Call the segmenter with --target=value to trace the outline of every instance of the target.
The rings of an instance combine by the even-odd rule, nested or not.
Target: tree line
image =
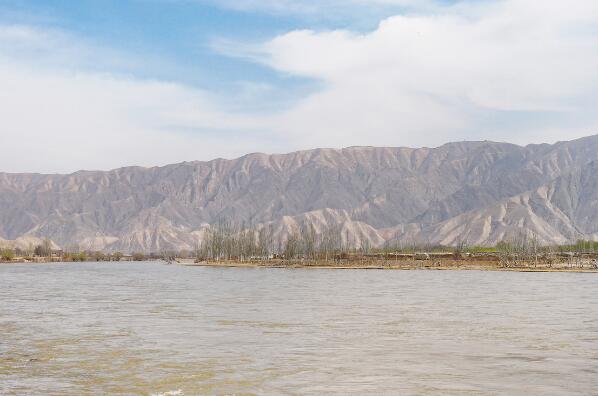
[[[468,246],[462,241],[450,247],[425,243],[410,242],[406,243],[397,239],[386,242],[383,246],[372,248],[367,240],[355,240],[350,232],[338,224],[324,226],[318,229],[312,224],[305,222],[292,229],[284,239],[279,238],[271,225],[256,227],[236,224],[226,221],[221,221],[207,228],[201,242],[191,252],[169,250],[148,254],[137,252],[126,255],[120,252],[108,252],[81,250],[76,245],[63,250],[53,250],[51,241],[47,239],[36,245],[23,250],[18,248],[0,247],[0,260],[11,261],[16,256],[30,258],[38,257],[66,261],[119,261],[123,259],[136,261],[159,259],[171,262],[178,258],[193,258],[197,261],[211,260],[216,261],[244,261],[248,260],[267,261],[272,259],[291,261],[338,261],[358,258],[364,260],[389,260],[402,258],[430,259],[430,255],[450,259],[484,255],[495,257],[503,267],[510,267],[543,264],[567,260],[574,266],[579,265],[588,255],[598,259],[598,242],[581,240],[573,244],[554,246],[542,245],[535,235],[522,233],[500,242],[493,247]]]
[[[207,228],[202,242],[197,245],[194,253],[198,260],[246,260],[255,259],[266,260],[276,258],[283,258],[289,260],[303,259],[312,260],[328,260],[353,250],[354,245],[348,232],[343,236],[340,225],[326,226],[319,233],[312,224],[302,224],[297,229],[290,232],[285,239],[275,238],[273,226],[269,225],[257,228],[250,226],[238,226],[225,220]],[[366,243],[360,247],[361,251],[369,249]]]

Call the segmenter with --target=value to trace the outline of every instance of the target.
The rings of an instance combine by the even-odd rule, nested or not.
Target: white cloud
[[[254,120],[228,116],[214,108],[202,93],[174,84],[117,78],[109,75],[40,73],[19,69],[15,66],[0,66],[0,102],[2,125],[1,139],[3,150],[0,162],[2,171],[71,171],[79,169],[104,169],[133,164],[148,165],[171,163],[202,158],[207,159],[218,155],[233,156],[244,154],[247,149],[257,150],[259,144],[247,133],[258,126]],[[277,148],[266,145],[267,149]]]
[[[425,16],[395,16],[382,21],[374,32],[358,34],[343,30],[330,32],[294,31],[277,37],[258,48],[252,47],[241,53],[284,73],[315,78],[324,82],[324,90],[306,98],[278,119],[279,128],[299,141],[319,145],[371,144],[376,145],[434,145],[448,140],[469,139],[506,139],[528,142],[526,130],[536,130],[544,126],[544,120],[551,120],[550,131],[566,128],[581,130],[583,125],[567,125],[573,117],[587,119],[586,128],[594,127],[598,118],[593,110],[598,98],[598,3],[589,0],[555,1],[510,0],[509,1],[462,4],[444,9],[444,13]],[[529,119],[538,116],[535,125],[513,123],[509,131],[496,131],[493,125],[479,122],[488,112],[495,112],[500,124],[527,114]],[[546,140],[553,140],[556,136],[546,136]]]
[[[439,145],[448,141],[468,139],[507,140],[520,143],[561,140],[597,132],[598,70],[598,3],[589,0],[557,1],[506,0],[498,2],[465,2],[426,14],[396,16],[383,20],[376,30],[364,34],[343,30],[318,32],[303,30],[289,32],[262,43],[237,47],[226,46],[226,52],[261,63],[282,73],[319,80],[321,88],[283,109],[259,114],[242,113],[236,105],[268,93],[269,86],[250,82],[238,85],[242,91],[228,103],[236,112],[226,112],[212,93],[171,82],[143,80],[107,70],[136,70],[145,59],[92,45],[60,32],[17,26],[0,26],[0,143],[3,149],[0,165],[2,171],[72,171],[78,169],[107,169],[129,164],[154,165],[186,160],[231,157],[253,151],[278,152],[304,148],[361,145]]]
[[[2,26],[0,30],[0,118],[2,122],[0,141],[3,151],[0,157],[0,170],[16,172],[27,171],[64,172],[82,169],[107,169],[127,165],[155,165],[221,156],[234,157],[244,154],[248,150],[277,150],[278,145],[256,142],[255,135],[265,130],[262,120],[244,116],[224,113],[214,104],[215,100],[209,93],[174,83],[137,79],[130,76],[89,71],[91,63],[98,69],[110,69],[116,62],[129,65],[138,61],[112,51],[86,44],[64,34],[20,26]]]

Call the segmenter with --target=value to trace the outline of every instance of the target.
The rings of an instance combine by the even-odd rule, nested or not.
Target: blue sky
[[[292,16],[278,16],[254,12],[233,11],[208,3],[188,1],[57,1],[3,2],[2,21],[6,23],[17,23],[64,31],[102,47],[109,47],[124,53],[133,53],[151,61],[141,67],[116,69],[112,68],[111,72],[132,73],[141,78],[159,78],[211,89],[228,89],[231,82],[249,79],[253,81],[278,81],[283,79],[267,68],[221,55],[211,49],[211,43],[222,38],[237,39],[262,40],[300,25]]]
[[[105,169],[134,164],[148,166],[188,160],[233,157],[252,151],[280,152],[317,147],[341,147],[353,145],[434,146],[453,140],[506,140],[521,144],[554,141],[598,133],[598,118],[595,114],[598,79],[598,6],[590,0],[556,1],[507,0],[447,1],[421,0],[186,0],[20,1],[0,0],[0,104],[5,122],[0,138],[17,150],[44,151],[27,159],[15,154],[0,158],[0,171],[70,172],[79,169]]]
[[[236,57],[226,56],[213,48],[219,41],[260,42],[296,29],[312,29],[318,31],[345,29],[364,32],[375,29],[381,19],[409,9],[403,5],[381,4],[377,5],[336,7],[336,3],[311,10],[288,10],[284,0],[281,6],[253,6],[254,1],[240,2],[189,0],[81,0],[30,0],[26,1],[0,1],[2,23],[20,24],[64,31],[92,44],[135,55],[148,61],[141,66],[122,65],[108,68],[111,73],[132,74],[139,78],[168,80],[226,95],[234,93],[240,83],[248,82],[276,87],[264,100],[278,103],[317,88],[317,81],[281,73],[263,65]],[[274,103],[247,103],[249,107],[269,107]],[[451,4],[448,0],[437,4]],[[300,4],[301,0],[288,3]],[[308,0],[307,4],[319,4]]]

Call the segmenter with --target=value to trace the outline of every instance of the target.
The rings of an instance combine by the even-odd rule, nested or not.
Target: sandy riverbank
[[[209,261],[196,262],[192,259],[179,259],[167,263],[187,266],[255,268],[305,269],[339,269],[402,270],[461,270],[531,272],[565,272],[598,273],[598,268],[594,268],[588,263],[580,265],[563,262],[549,264],[540,262],[535,265],[533,263],[521,264],[514,266],[502,266],[498,261],[449,260],[436,262],[423,260],[403,261],[354,261],[320,262],[300,261],[288,262],[280,260],[266,261]],[[51,263],[56,264],[64,262],[56,260],[49,261],[2,261],[0,265],[4,265],[28,263],[32,264]],[[82,262],[67,262],[71,264],[89,264],[98,263],[95,261],[86,261]],[[124,263],[128,261],[120,261]]]
[[[598,269],[587,266],[572,266],[568,263],[555,263],[550,265],[543,263],[505,267],[496,262],[472,261],[456,261],[451,261],[436,263],[432,263],[424,261],[403,261],[349,262],[288,262],[219,261],[201,262],[197,263],[190,261],[179,261],[178,264],[189,266],[232,267],[255,268],[320,269],[367,269],[390,270],[471,270],[494,271],[537,272],[579,272],[598,273]]]

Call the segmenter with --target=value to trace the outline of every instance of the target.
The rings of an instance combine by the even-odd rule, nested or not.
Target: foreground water
[[[598,394],[598,275],[570,273],[520,273],[464,271],[397,271],[223,268],[187,267],[157,263],[97,263],[89,264],[29,264],[0,266],[0,395],[160,394],[164,395],[325,394],[475,395],[482,394],[537,395]]]

